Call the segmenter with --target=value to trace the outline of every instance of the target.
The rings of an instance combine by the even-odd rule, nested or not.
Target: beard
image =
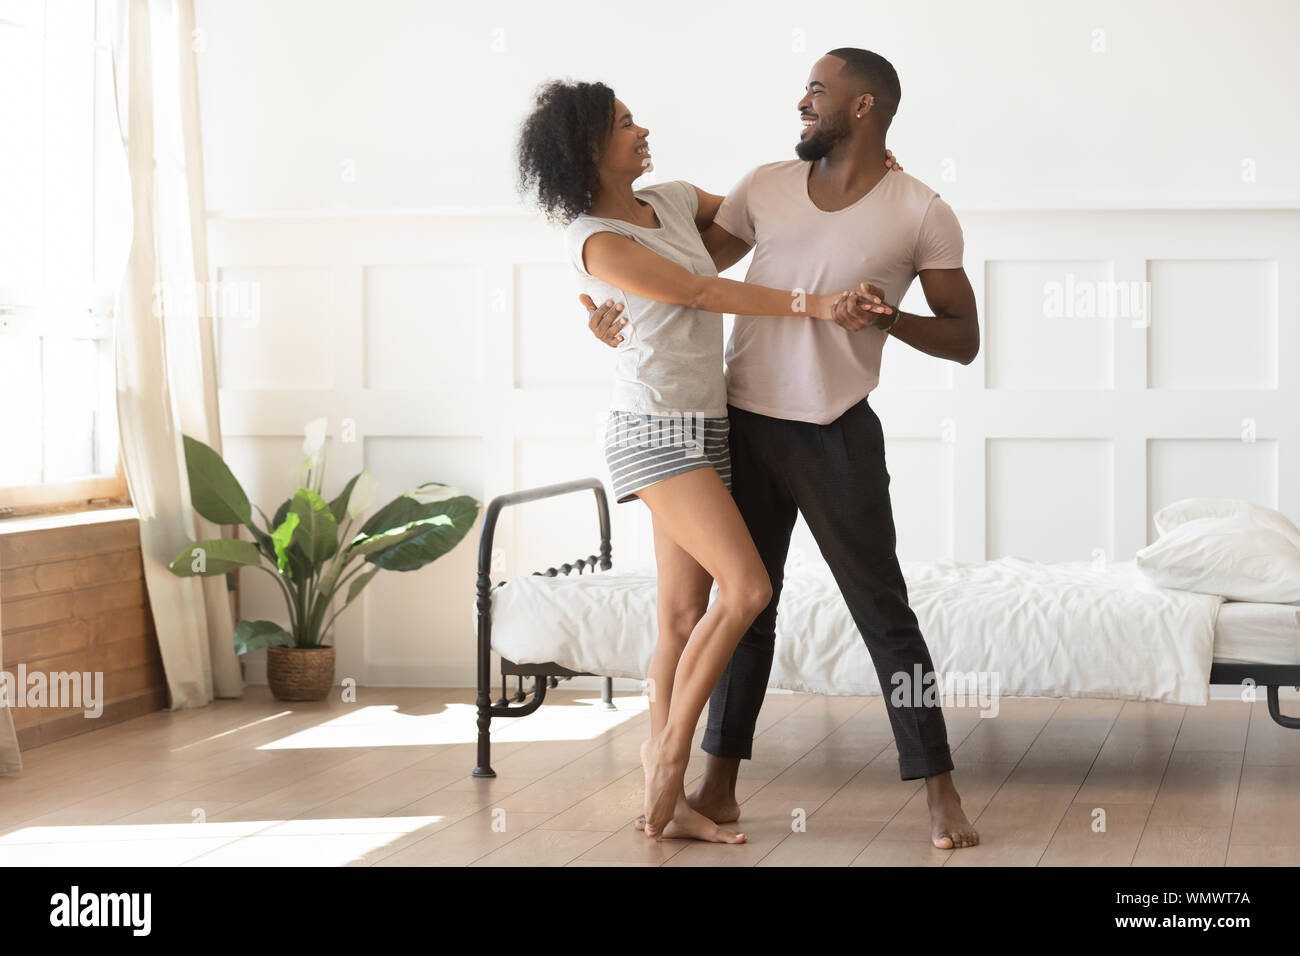
[[[821,117],[821,127],[811,136],[798,142],[795,148],[796,156],[805,161],[817,161],[828,155],[835,145],[848,136],[849,128],[847,110]]]

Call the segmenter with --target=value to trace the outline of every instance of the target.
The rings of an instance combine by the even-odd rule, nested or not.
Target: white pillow
[[[1230,600],[1275,603],[1300,602],[1300,550],[1278,531],[1244,522],[1238,517],[1209,517],[1189,520],[1178,525],[1151,544],[1135,553],[1135,563],[1157,586],[1220,595]]]
[[[1279,511],[1254,504],[1244,499],[1222,498],[1186,498],[1164,507],[1152,517],[1158,532],[1162,535],[1187,522],[1203,518],[1234,518],[1243,523],[1272,530],[1286,537],[1296,548],[1300,550],[1300,529]]]

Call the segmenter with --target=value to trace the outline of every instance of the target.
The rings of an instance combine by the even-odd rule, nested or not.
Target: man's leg
[[[896,541],[882,428],[878,418],[865,399],[827,426],[807,425],[809,439],[802,443],[808,461],[788,474],[795,500],[818,544],[868,648],[880,682],[895,739],[901,779],[927,778],[936,847],[972,845],[978,840],[963,813],[949,774],[953,766],[941,707],[923,702],[922,693],[935,677],[931,657],[909,604],[906,586],[896,555]],[[893,693],[897,675],[905,675],[909,692],[896,702]],[[918,670],[926,684],[914,688]]]
[[[710,755],[702,782],[689,800],[694,808],[720,823],[738,819],[735,786],[740,760],[750,758],[756,722],[764,699],[774,653],[776,616],[790,539],[797,514],[795,504],[778,469],[786,453],[782,445],[785,422],[730,407],[730,445],[732,464],[732,494],[770,578],[772,600],[745,633],[710,697],[708,723],[701,747]]]

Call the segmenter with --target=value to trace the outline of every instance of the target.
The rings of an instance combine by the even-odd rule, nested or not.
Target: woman
[[[635,124],[628,109],[604,83],[545,83],[522,129],[518,152],[520,184],[552,221],[566,223],[566,250],[587,294],[621,303],[631,336],[618,354],[604,447],[617,503],[640,498],[651,511],[658,578],[658,639],[648,674],[652,736],[640,748],[645,774],[644,816],[646,836],[740,843],[745,835],[719,826],[687,805],[684,778],[692,737],[704,706],[742,635],[773,596],[768,575],[732,498],[721,314],[806,316],[808,321],[833,321],[838,296],[762,287],[717,277],[735,261],[715,261],[700,238],[723,200],[678,180],[633,191],[631,184],[649,169],[648,130]],[[708,602],[715,581],[719,597]]]

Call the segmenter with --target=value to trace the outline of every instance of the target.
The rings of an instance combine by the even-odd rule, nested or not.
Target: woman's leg
[[[659,520],[654,520],[654,542],[657,568],[658,636],[649,671],[648,693],[650,698],[651,736],[659,735],[667,724],[674,680],[680,658],[696,625],[707,611],[713,578],[661,528]],[[721,827],[686,804],[684,794],[663,832],[664,839],[689,838],[712,842],[741,843],[744,838],[735,831]],[[638,828],[644,828],[644,816],[637,821]]]
[[[663,725],[642,748],[646,773],[646,834],[661,839],[680,802],[684,805],[683,779],[692,737],[706,701],[746,628],[771,600],[771,587],[768,575],[735,504],[717,472],[711,468],[700,468],[663,480],[637,492],[654,516],[656,531],[668,537],[718,583],[718,597],[697,622],[680,654],[668,697]],[[657,695],[666,689],[656,686]]]
[[[695,626],[707,611],[713,579],[699,564],[666,533],[652,513],[657,574],[657,600],[658,638],[649,668],[647,692],[650,698],[651,736],[661,733],[667,722],[674,678],[680,657]]]

